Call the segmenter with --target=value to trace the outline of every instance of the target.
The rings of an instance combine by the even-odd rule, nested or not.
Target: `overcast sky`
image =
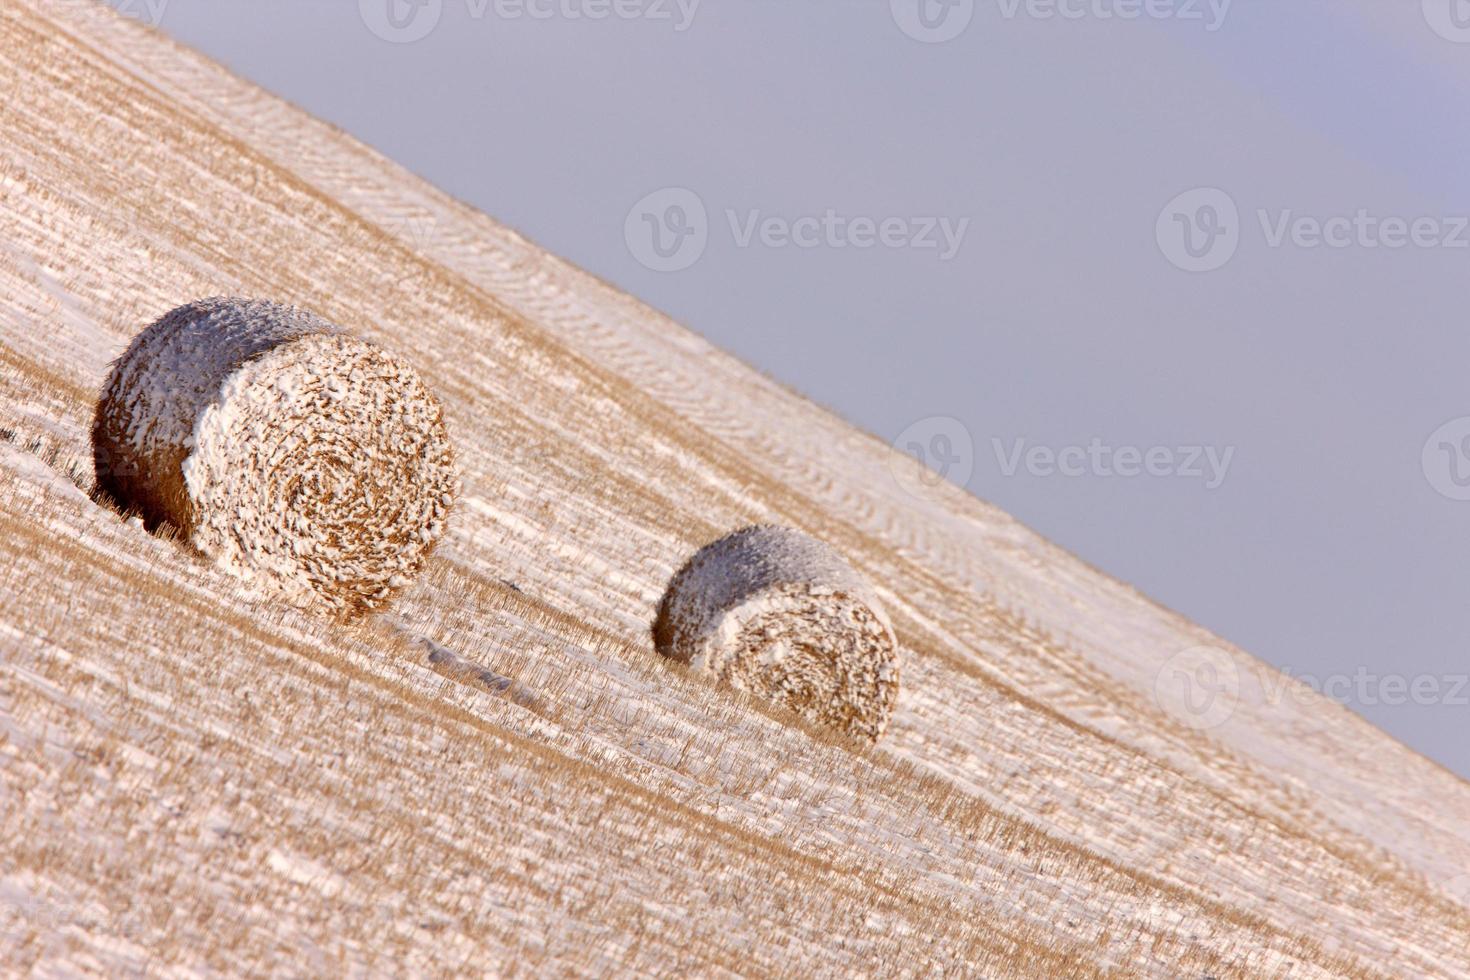
[[[1353,678],[1336,689],[1353,708],[1427,755],[1470,775],[1470,688],[1463,689],[1470,608],[1470,420],[1470,238],[1470,3],[1463,0],[922,0],[549,0],[113,0],[248,77],[348,131],[445,189],[644,299],[866,429],[927,452],[974,491],[1086,559],[1296,676]],[[1390,674],[1421,684],[1403,705]]]

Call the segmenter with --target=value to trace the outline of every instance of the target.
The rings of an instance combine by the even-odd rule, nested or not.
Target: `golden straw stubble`
[[[379,607],[409,583],[442,535],[458,488],[457,469],[441,406],[413,369],[394,355],[306,311],[263,301],[217,298],[181,306],[144,330],[115,364],[97,408],[92,439],[99,486],[126,509],[137,510],[148,526],[173,525],[196,547],[258,592],[300,605],[344,614]]]
[[[874,743],[882,736],[895,709],[899,688],[899,649],[889,621],[871,586],[828,544],[794,529],[761,524],[739,530],[699,550],[673,578],[662,601],[654,627],[655,645],[662,655],[712,674],[734,687],[786,706],[806,719]]]

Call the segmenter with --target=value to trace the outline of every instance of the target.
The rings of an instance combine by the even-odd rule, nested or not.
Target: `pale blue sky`
[[[977,0],[972,24],[952,41],[927,45],[903,34],[886,0],[703,0],[686,31],[656,19],[507,19],[476,0],[442,0],[436,29],[412,44],[377,37],[350,0],[168,0],[160,26],[261,84],[346,129],[423,176],[644,299],[869,430],[890,438],[932,415],[960,418],[976,444],[970,488],[1102,568],[1292,673],[1433,675],[1447,686],[1468,672],[1470,505],[1437,492],[1420,458],[1427,438],[1446,421],[1470,415],[1470,248],[1272,248],[1257,215],[1436,217],[1445,237],[1470,207],[1470,47],[1436,34],[1419,0],[1236,0],[1217,31],[1182,19],[1099,20],[1118,0],[1089,0],[1079,21],[1004,15],[1010,0]],[[725,211],[795,218],[831,208],[849,216],[970,219],[960,253],[948,262],[931,250],[740,247]],[[991,440],[1062,449],[1096,437],[1113,446],[1235,447],[1223,486],[1184,478],[1006,475]],[[1160,212],[1175,195],[1200,187],[1223,189],[1240,209],[1238,252],[1218,271],[1188,274],[1171,264],[1155,235]],[[689,269],[657,273],[639,263],[623,234],[633,203],[666,186],[695,190],[710,213],[708,249]],[[1470,775],[1470,704],[1377,704],[1354,694],[1351,706],[1428,756]]]

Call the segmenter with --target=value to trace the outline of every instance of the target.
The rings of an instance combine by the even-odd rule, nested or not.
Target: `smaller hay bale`
[[[763,525],[741,529],[699,550],[673,578],[663,598],[654,628],[655,646],[662,655],[718,677],[732,686],[783,705],[809,720],[874,743],[883,735],[896,705],[899,687],[899,653],[891,625],[873,590],[832,547],[793,528]]]
[[[444,532],[459,481],[441,407],[413,369],[393,355],[310,313],[268,302],[217,297],[175,309],[140,333],[113,367],[94,419],[93,444],[99,486],[125,508],[137,509],[150,529],[172,524],[196,547],[252,590],[305,607],[345,614],[380,607],[409,582]]]

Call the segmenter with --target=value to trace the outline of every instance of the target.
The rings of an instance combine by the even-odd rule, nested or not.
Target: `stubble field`
[[[958,491],[915,488],[901,457],[638,303],[435,190],[350,139],[131,22],[85,4],[0,0],[0,328],[0,962],[24,974],[577,972],[673,975],[1293,976],[1470,976],[1470,917],[1454,884],[1470,867],[1470,787],[1336,705],[1279,695],[1282,677]],[[444,400],[465,490],[436,558],[392,611],[344,626],[253,600],[181,543],[148,533],[91,495],[90,415],[110,362],[141,327],[181,302],[219,294],[258,296],[305,306],[404,355]],[[889,735],[873,750],[823,733],[659,659],[649,631],[666,581],[697,546],[758,520],[796,525],[833,543],[879,588],[903,649],[903,690]],[[1204,730],[1157,692],[1160,673],[1176,654],[1204,644],[1226,652],[1242,676],[1228,719]]]

